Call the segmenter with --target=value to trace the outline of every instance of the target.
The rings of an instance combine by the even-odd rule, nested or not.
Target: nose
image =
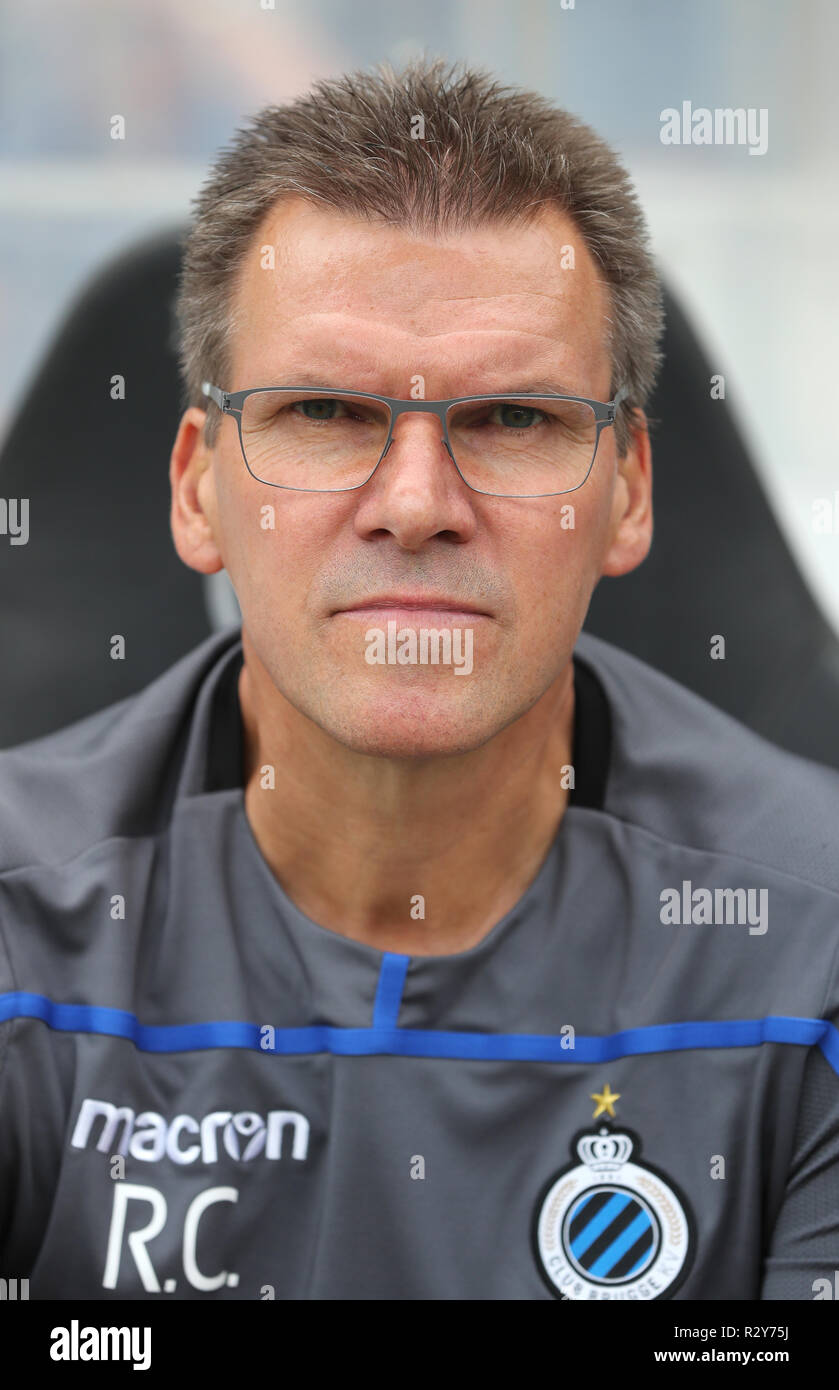
[[[456,470],[439,418],[429,414],[409,412],[396,421],[391,439],[374,474],[359,491],[355,523],[357,532],[368,539],[380,534],[389,534],[406,550],[417,550],[434,536],[454,542],[465,542],[475,534],[477,522],[472,499],[477,496],[467,487]]]

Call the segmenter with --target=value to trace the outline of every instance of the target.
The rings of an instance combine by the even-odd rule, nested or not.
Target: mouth
[[[421,624],[453,625],[459,622],[467,625],[479,619],[491,618],[491,613],[459,600],[430,595],[388,595],[373,597],[334,611],[331,615],[365,620],[369,623],[395,621],[405,626]]]

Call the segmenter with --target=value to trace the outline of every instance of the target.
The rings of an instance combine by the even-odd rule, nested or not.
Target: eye
[[[295,403],[292,408],[295,412],[303,414],[305,418],[318,421],[330,421],[350,414],[342,402],[333,398],[312,398]]]
[[[490,413],[489,420],[494,424],[499,424],[508,428],[525,429],[537,423],[537,418],[543,418],[542,412],[534,408],[525,405],[508,403],[499,403]]]

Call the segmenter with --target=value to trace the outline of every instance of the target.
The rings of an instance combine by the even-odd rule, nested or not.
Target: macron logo
[[[165,1156],[180,1166],[195,1163],[214,1164],[220,1160],[219,1140],[224,1154],[237,1161],[248,1162],[260,1156],[276,1161],[286,1156],[302,1162],[307,1157],[310,1127],[308,1119],[297,1111],[272,1110],[264,1117],[255,1112],[214,1111],[198,1120],[187,1114],[177,1115],[170,1123],[158,1112],[144,1111],[136,1115],[131,1106],[118,1107],[106,1101],[86,1097],[82,1103],[71,1139],[72,1147],[86,1148],[92,1140],[97,1122],[101,1126],[94,1146],[98,1151],[109,1154],[128,1154],[142,1162],[160,1162]]]

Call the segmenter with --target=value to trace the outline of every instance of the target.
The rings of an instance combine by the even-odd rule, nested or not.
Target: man
[[[172,535],[183,562],[205,575],[226,568],[242,609],[242,627],[211,638],[138,696],[2,757],[0,1208],[4,1276],[29,1277],[31,1297],[286,1299],[813,1299],[832,1280],[839,1223],[839,1007],[835,773],[781,752],[629,655],[580,632],[595,584],[639,566],[651,542],[651,454],[644,409],[659,362],[661,296],[637,199],[613,154],[592,131],[533,95],[503,89],[482,74],[424,65],[323,83],[291,106],[263,110],[221,157],[197,202],[178,303],[188,401],[171,455]]]

